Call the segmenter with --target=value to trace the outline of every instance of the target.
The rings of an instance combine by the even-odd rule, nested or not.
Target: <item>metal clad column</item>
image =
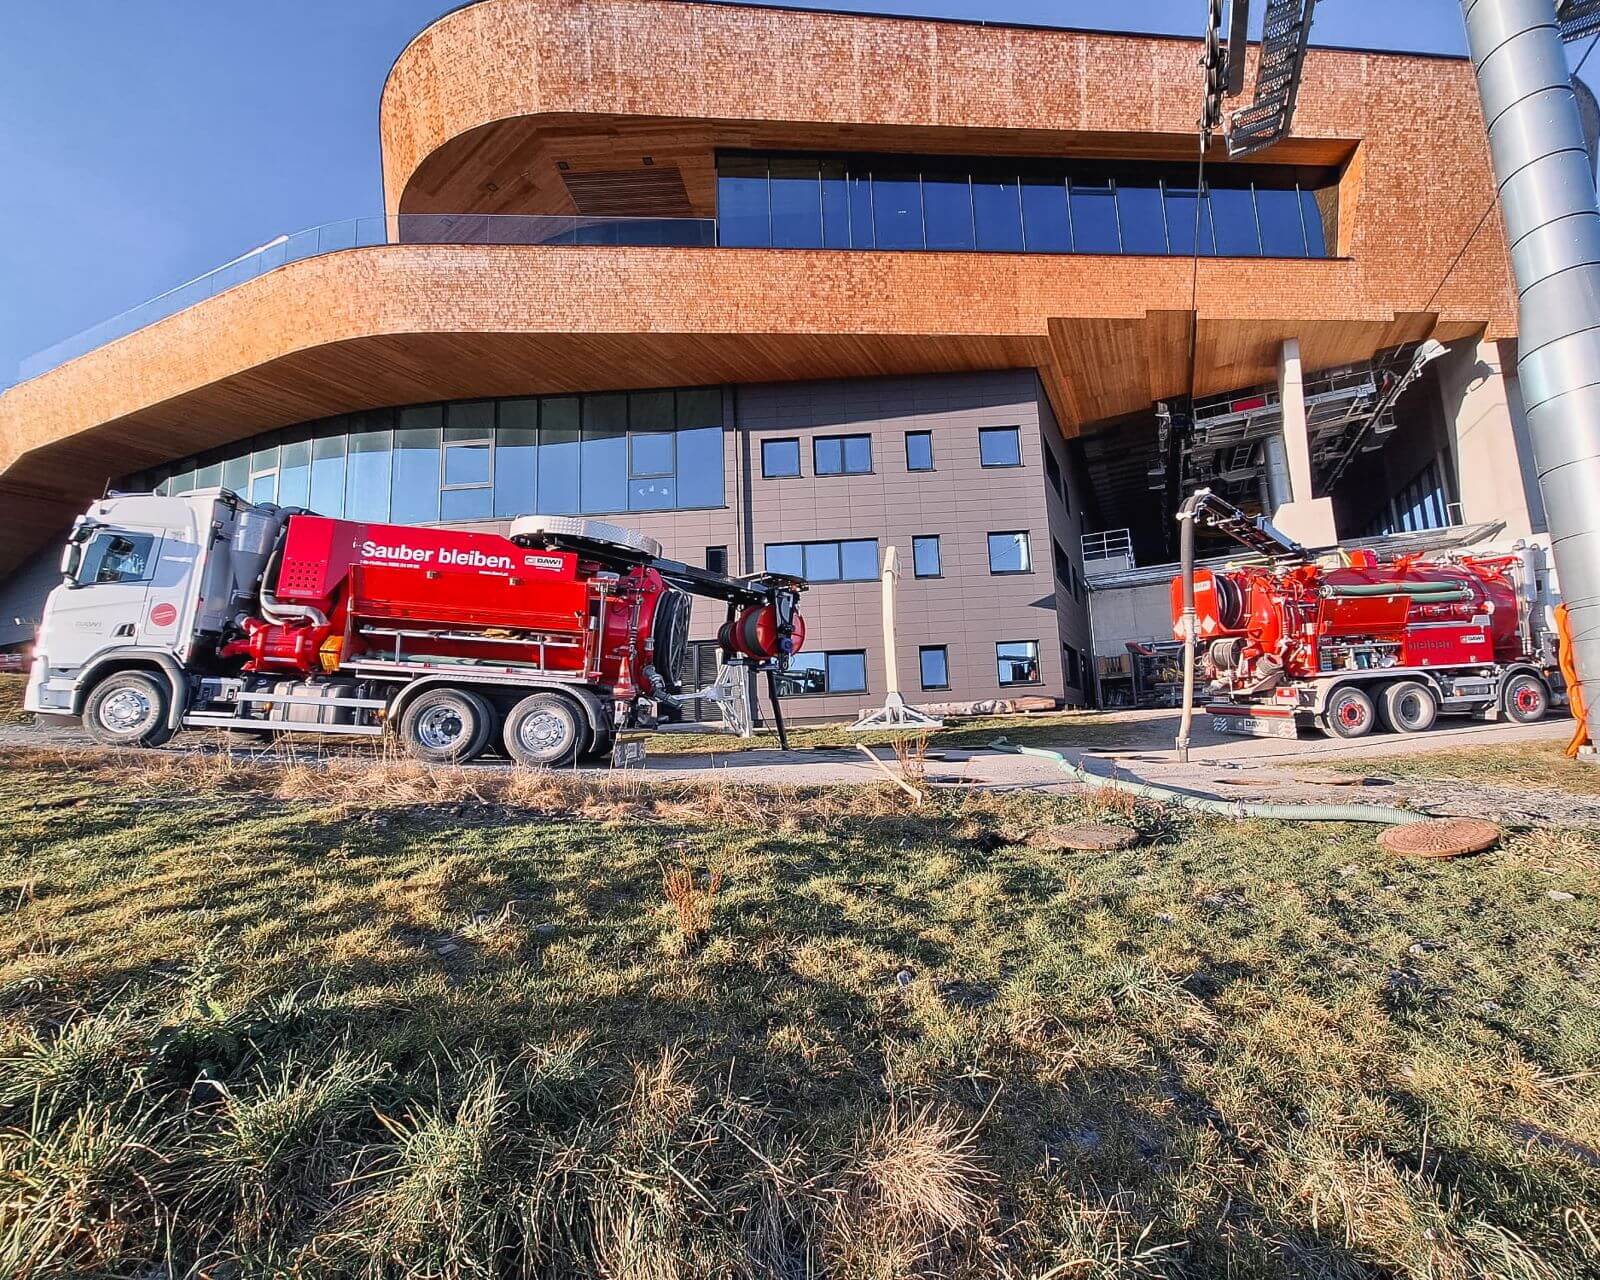
[[[1594,690],[1600,690],[1600,218],[1581,123],[1551,0],[1461,0],[1519,296],[1519,378],[1562,591],[1570,613],[1577,673]],[[1588,727],[1591,740],[1600,741],[1600,697],[1591,696]]]

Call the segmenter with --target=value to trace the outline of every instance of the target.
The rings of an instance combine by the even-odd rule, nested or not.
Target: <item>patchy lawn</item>
[[[0,1270],[13,1275],[777,1276],[1572,1277],[1600,1268],[1600,838],[1571,829],[1518,833],[1490,855],[1448,863],[1389,861],[1368,827],[1217,823],[1128,806],[1114,797],[939,796],[914,814],[887,788],[783,792],[344,762],[271,769],[216,758],[10,752],[0,769]],[[1141,846],[1112,855],[1064,855],[1014,842],[1040,826],[1085,814],[1138,827]]]
[[[928,732],[928,749],[985,746],[1000,734],[1021,745],[1062,745],[1098,749],[1128,746],[1136,730],[1128,723],[1103,714],[1080,711],[948,718],[943,727]],[[753,749],[777,749],[776,733],[764,732],[745,740],[724,733],[674,730],[649,734],[646,738],[648,753],[653,756],[735,752]],[[904,731],[891,730],[851,732],[845,722],[821,725],[789,726],[790,747],[799,750],[854,750],[857,743],[872,746],[885,746],[907,736]]]
[[[1600,795],[1600,765],[1567,759],[1564,754],[1565,740],[1523,744],[1485,745],[1453,750],[1418,752],[1411,755],[1329,760],[1330,768],[1400,781],[1413,780],[1436,780],[1476,783],[1499,788],[1539,788],[1589,796]]]
[[[8,673],[0,673],[0,725],[19,725],[32,723],[34,718],[31,714],[23,711],[22,706],[26,681],[24,676]]]

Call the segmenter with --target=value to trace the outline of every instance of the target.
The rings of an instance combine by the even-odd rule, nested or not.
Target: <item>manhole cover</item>
[[[1378,845],[1390,854],[1431,858],[1446,858],[1483,851],[1495,844],[1502,832],[1494,822],[1476,818],[1444,818],[1386,828],[1378,837]]]
[[[1250,776],[1226,776],[1218,777],[1215,781],[1222,785],[1241,787],[1274,787],[1280,785],[1280,780],[1274,778]]]
[[[1297,781],[1305,784],[1337,787],[1370,785],[1380,780],[1358,773],[1345,773],[1332,770],[1306,769],[1295,771],[1291,776]]]
[[[1127,848],[1136,841],[1136,833],[1129,828],[1102,823],[1083,823],[1052,826],[1029,835],[1027,842],[1030,847],[1049,850],[1107,851]]]

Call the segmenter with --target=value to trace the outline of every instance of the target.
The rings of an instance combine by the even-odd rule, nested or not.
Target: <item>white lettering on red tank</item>
[[[360,543],[359,551],[364,558],[379,560],[401,561],[411,563],[423,563],[433,558],[433,549],[408,546],[404,544],[389,546],[369,539]]]
[[[487,554],[475,548],[464,550],[456,550],[445,548],[440,551],[439,560],[441,564],[463,567],[503,570],[512,568],[512,561],[508,556]]]

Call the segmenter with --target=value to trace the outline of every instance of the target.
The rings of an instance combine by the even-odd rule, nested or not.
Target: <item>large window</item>
[[[999,158],[723,153],[718,156],[719,244],[730,246],[958,251],[1184,255],[1199,252],[1231,256],[1326,257],[1332,254],[1323,215],[1324,199],[1336,188],[1337,172],[1327,169],[1241,164],[1209,166],[1207,189],[1198,191],[1193,165],[1131,161],[1057,161]]]
[[[135,478],[135,483],[173,494],[221,484],[251,499],[310,509],[324,515],[371,522],[421,523],[512,518],[524,514],[601,514],[720,507],[725,500],[722,394],[717,388],[452,402],[350,414],[276,432],[183,462],[169,471]],[[799,442],[792,442],[796,474],[799,466]]]
[[[852,540],[766,544],[764,565],[766,572],[787,574],[803,578],[812,583],[868,581],[877,578],[879,572],[877,539],[856,539]]]
[[[1014,574],[1031,572],[1032,567],[1029,532],[1025,531],[992,532],[987,535],[989,565],[991,574]]]
[[[1038,641],[1009,641],[996,643],[998,682],[1001,687],[1037,684],[1042,680],[1039,662]]]
[[[842,436],[819,436],[814,439],[814,473],[818,476],[870,473],[872,469],[871,438],[868,434]]]
[[[865,693],[867,686],[864,650],[825,652],[803,652],[791,658],[788,669],[778,675],[779,696],[786,697],[834,693]]]

